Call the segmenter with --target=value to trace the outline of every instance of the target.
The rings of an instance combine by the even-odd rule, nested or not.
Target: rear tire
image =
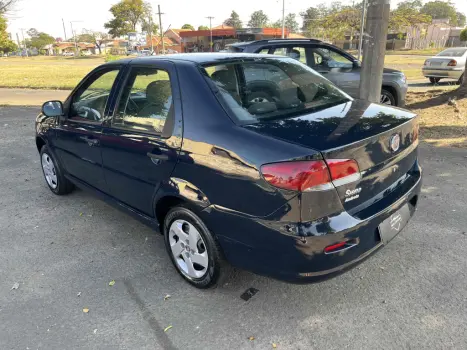
[[[54,194],[59,195],[63,195],[71,193],[74,189],[74,185],[67,179],[63,176],[63,171],[58,162],[54,157],[46,144],[41,148],[40,153],[41,164],[42,168],[44,177],[49,188]]]
[[[174,266],[181,276],[188,282],[197,288],[204,289],[214,286],[225,274],[226,270],[221,268],[225,265],[221,250],[215,238],[198,216],[190,210],[182,206],[176,206],[169,211],[164,220],[163,230],[165,241],[166,249]]]
[[[389,91],[383,88],[381,91],[380,104],[396,106],[396,100],[393,94]]]
[[[438,83],[441,79],[441,78],[430,77],[429,80],[432,84],[434,84]]]

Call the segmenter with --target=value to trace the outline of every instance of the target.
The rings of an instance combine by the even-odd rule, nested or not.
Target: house
[[[96,49],[94,44],[82,42],[61,42],[53,44],[53,49],[54,53],[58,55],[62,55],[66,53],[74,53],[76,49],[81,53],[88,52],[92,54],[96,54]]]

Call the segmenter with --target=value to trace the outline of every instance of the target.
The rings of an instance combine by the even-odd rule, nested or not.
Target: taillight
[[[268,164],[262,166],[261,171],[265,180],[273,186],[289,190],[302,191],[316,187],[329,185],[330,181],[330,177],[328,169],[324,161],[321,160],[317,161],[304,161],[288,162]]]
[[[456,60],[452,60],[446,65],[449,66],[457,66],[457,61]]]
[[[360,174],[357,162],[355,160],[341,159],[333,159],[335,160],[297,161],[267,164],[261,167],[261,172],[265,180],[273,186],[289,190],[300,191],[325,190],[333,188],[333,184],[337,187],[360,179]]]
[[[424,66],[428,66],[430,62],[429,60],[425,60],[424,65]]]

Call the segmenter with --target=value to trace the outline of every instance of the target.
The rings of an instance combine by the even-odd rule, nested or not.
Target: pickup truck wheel
[[[389,91],[385,89],[382,89],[381,94],[380,100],[380,104],[389,105],[396,105],[396,103],[394,95]]]
[[[441,78],[430,77],[429,79],[432,84],[434,84],[438,83],[441,79]]]

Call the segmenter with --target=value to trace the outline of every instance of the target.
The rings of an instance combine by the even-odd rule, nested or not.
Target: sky
[[[81,33],[82,29],[104,31],[103,25],[112,17],[109,10],[112,4],[116,3],[120,0],[18,0],[15,11],[8,16],[8,31],[15,37],[17,32],[21,38],[21,27],[25,33],[27,29],[32,28],[45,32],[55,37],[64,37],[62,17],[64,21],[67,37],[71,36],[70,21],[73,21],[73,27],[76,33]],[[161,6],[163,28],[167,29],[169,25],[173,28],[180,28],[183,24],[188,23],[196,27],[200,25],[210,25],[207,16],[214,16],[212,26],[220,25],[230,15],[231,11],[235,9],[246,27],[251,12],[262,9],[269,17],[272,22],[281,18],[282,0],[237,0],[233,2],[218,0],[148,0],[156,13],[157,5]],[[328,3],[332,1],[318,0],[285,0],[286,13],[297,13],[297,19],[301,24],[299,13],[307,8],[324,2]],[[467,0],[451,0],[457,9],[467,15]],[[391,0],[391,8],[397,4],[400,0]],[[342,0],[342,4],[350,4],[353,0]]]

